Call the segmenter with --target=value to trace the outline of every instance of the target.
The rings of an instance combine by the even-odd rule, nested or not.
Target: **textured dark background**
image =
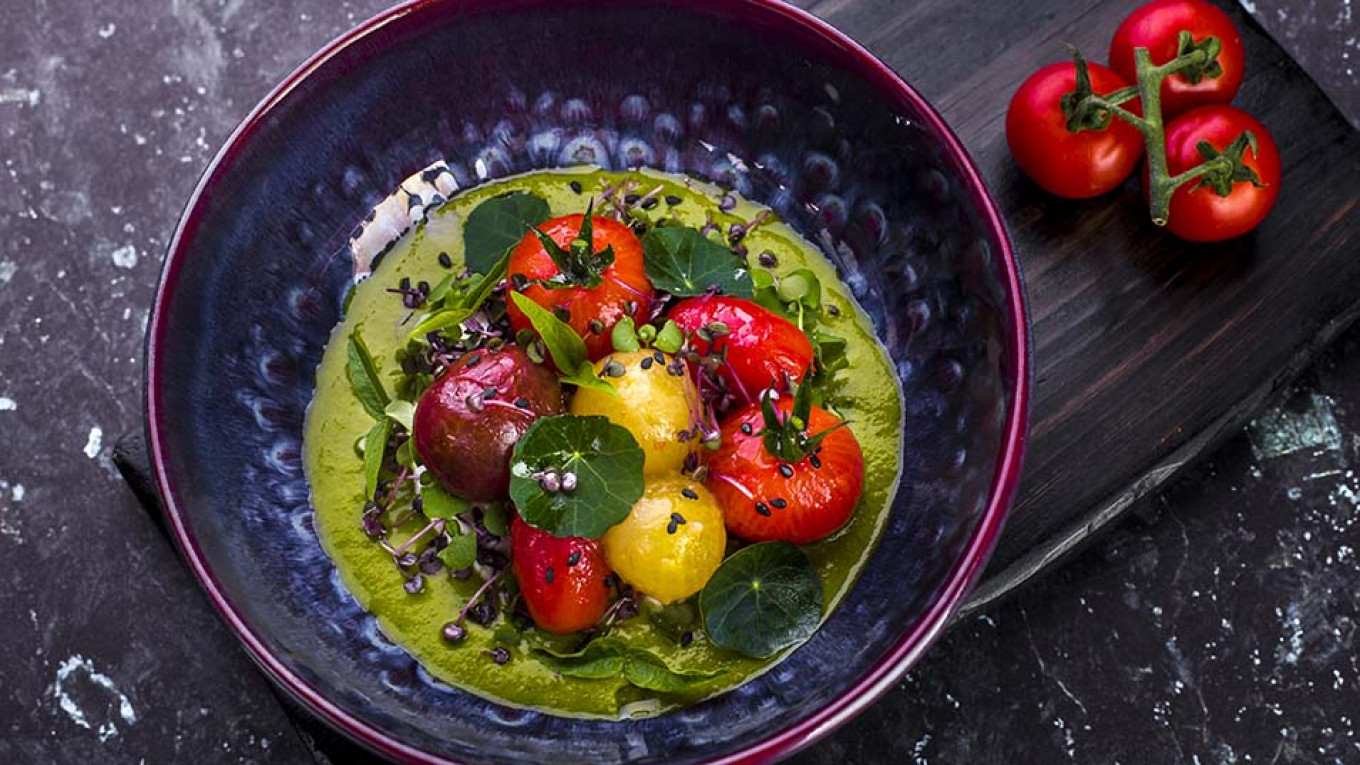
[[[120,0],[5,0],[0,33],[0,465],[0,762],[300,762],[316,757],[348,762],[344,748],[312,741],[316,728],[296,725],[216,617],[157,529],[120,482],[109,458],[114,438],[140,426],[141,335],[166,239],[196,177],[233,125],[277,81],[320,44],[387,4],[381,0]],[[1360,672],[1354,648],[1360,576],[1360,333],[1352,332],[1305,377],[1297,392],[1123,527],[1040,584],[958,626],[898,688],[854,723],[805,754],[799,762],[1331,762],[1359,762]],[[1248,8],[1301,59],[1336,101],[1356,117],[1357,24],[1346,1],[1258,2]]]

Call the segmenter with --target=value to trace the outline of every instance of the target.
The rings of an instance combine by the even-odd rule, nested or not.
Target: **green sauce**
[[[583,170],[534,173],[478,187],[450,200],[394,245],[369,279],[356,289],[345,320],[337,327],[317,372],[317,387],[305,427],[305,461],[320,538],[351,594],[377,618],[385,635],[411,653],[438,680],[503,703],[531,707],[560,715],[612,718],[659,713],[735,687],[773,665],[779,658],[761,661],[712,647],[696,627],[693,642],[683,649],[642,615],[621,622],[612,633],[630,644],[652,651],[675,669],[725,670],[725,674],[687,694],[659,695],[633,687],[621,679],[587,680],[559,677],[530,656],[524,642],[504,667],[495,664],[483,653],[497,646],[491,630],[467,623],[468,638],[454,646],[441,639],[441,627],[452,619],[480,583],[477,575],[459,583],[442,572],[429,578],[421,593],[409,596],[389,555],[363,533],[359,522],[364,492],[362,462],[354,447],[372,424],[345,378],[346,336],[358,325],[385,379],[399,373],[394,355],[408,332],[400,299],[384,291],[405,277],[434,284],[450,272],[438,263],[440,252],[450,254],[456,271],[462,270],[462,225],[468,213],[482,201],[512,190],[529,191],[548,201],[555,216],[583,212],[587,196],[572,192],[568,182],[577,180],[590,194],[631,175],[646,191],[662,185],[661,197],[680,197],[682,203],[668,209],[690,226],[702,226],[710,212],[725,231],[729,223],[750,221],[762,209],[742,199],[728,215],[718,211],[722,191],[689,178],[646,171],[625,174]],[[830,331],[847,338],[850,369],[841,371],[839,400],[866,457],[866,489],[854,518],[833,537],[805,548],[821,575],[829,615],[852,585],[883,529],[898,476],[902,421],[901,394],[887,356],[873,335],[870,321],[849,296],[830,263],[791,228],[770,218],[746,237],[754,268],[757,254],[768,250],[777,257],[776,275],[810,267],[822,280],[825,303],[838,307],[840,315],[823,319]],[[422,525],[413,521],[391,535],[398,543]]]

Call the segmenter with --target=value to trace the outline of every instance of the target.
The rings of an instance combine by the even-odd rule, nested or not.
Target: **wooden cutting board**
[[[1048,197],[1021,174],[1009,156],[1004,137],[1004,112],[1012,92],[1037,67],[1063,58],[1069,42],[1095,60],[1106,61],[1110,36],[1137,0],[1020,0],[966,4],[943,0],[799,0],[799,4],[866,45],[936,105],[976,159],[1008,221],[1026,276],[1035,344],[1031,439],[1019,497],[985,579],[964,611],[974,610],[1036,575],[1091,537],[1200,454],[1240,428],[1257,408],[1360,312],[1360,137],[1307,76],[1240,8],[1224,5],[1241,30],[1247,53],[1247,76],[1235,104],[1254,114],[1270,129],[1282,151],[1284,168],[1281,201],[1261,229],[1239,240],[1212,246],[1185,244],[1150,225],[1136,180],[1098,200],[1074,202]]]

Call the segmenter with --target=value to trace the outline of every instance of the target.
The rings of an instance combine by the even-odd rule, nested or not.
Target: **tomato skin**
[[[1192,83],[1180,74],[1169,75],[1163,82],[1161,90],[1161,105],[1164,118],[1168,120],[1197,106],[1216,103],[1228,104],[1238,91],[1244,77],[1245,53],[1240,34],[1224,10],[1202,0],[1154,0],[1137,8],[1123,21],[1114,34],[1109,53],[1110,66],[1126,81],[1137,82],[1134,48],[1148,48],[1153,65],[1161,65],[1175,58],[1179,50],[1179,31],[1189,31],[1197,43],[1210,36],[1217,37],[1221,44],[1218,61],[1223,71],[1218,77],[1203,77],[1199,83]]]
[[[1076,89],[1076,71],[1073,62],[1059,62],[1041,68],[1021,85],[1011,100],[1006,117],[1006,136],[1011,152],[1020,168],[1043,189],[1060,197],[1076,199],[1098,196],[1118,187],[1135,170],[1144,148],[1143,138],[1137,129],[1115,116],[1106,130],[1068,132],[1061,104],[1062,97]],[[1105,94],[1130,84],[1110,69],[1095,63],[1087,63],[1094,92]],[[1123,108],[1138,113],[1137,102],[1127,102]]]
[[[592,242],[596,252],[612,246],[615,262],[603,271],[601,284],[593,288],[575,287],[553,289],[533,283],[520,292],[545,308],[565,307],[571,314],[568,323],[584,339],[590,359],[595,362],[613,350],[609,334],[617,322],[627,314],[626,307],[630,301],[636,303],[637,316],[646,317],[654,299],[654,288],[645,273],[642,245],[631,229],[611,219],[592,217]],[[530,280],[547,279],[559,274],[560,270],[534,233],[529,231],[511,252],[507,273],[512,277],[519,274]],[[579,234],[585,215],[577,214],[551,219],[538,227],[561,247],[567,247]],[[508,301],[508,311],[511,327],[517,332],[532,326],[513,301]],[[604,325],[601,333],[591,332],[590,322],[597,319]]]
[[[846,426],[833,431],[820,444],[822,450],[788,466],[793,474],[787,478],[778,470],[783,462],[767,452],[759,434],[764,424],[759,404],[753,404],[727,418],[722,427],[722,444],[709,461],[708,487],[721,504],[729,533],[749,541],[785,541],[803,545],[824,538],[841,528],[853,514],[864,488],[865,470],[863,454],[856,439]],[[812,407],[808,432],[815,435],[836,426],[842,421],[822,408]],[[775,403],[777,408],[785,417],[793,405],[788,396]],[[757,510],[758,501],[770,511],[768,517]],[[785,500],[787,507],[777,508],[773,502],[777,498]],[[742,426],[748,425],[751,433],[745,433]]]
[[[607,559],[621,578],[640,592],[668,604],[688,597],[700,591],[723,561],[727,540],[722,511],[716,499],[705,486],[678,475],[648,481],[643,495],[625,520],[609,529],[601,540]],[[675,521],[676,517],[684,520],[683,525]]]
[[[605,579],[612,573],[606,562],[602,546],[598,540],[575,537],[558,537],[528,525],[516,513],[511,526],[512,570],[520,586],[520,591],[531,617],[539,628],[557,634],[568,634],[595,626],[610,605],[611,593]],[[575,554],[579,554],[573,566],[570,559]]]
[[[701,355],[727,348],[727,364],[717,371],[742,403],[758,400],[759,393],[770,388],[782,388],[784,374],[796,381],[800,381],[815,359],[811,343],[803,332],[789,321],[752,301],[728,296],[703,296],[680,301],[668,316],[682,329],[691,334],[691,346]],[[731,332],[708,343],[693,335],[697,330],[715,322],[722,322]]]
[[[1262,222],[1277,201],[1281,177],[1281,162],[1278,148],[1267,129],[1252,116],[1231,106],[1211,105],[1192,110],[1171,122],[1166,131],[1168,172],[1172,177],[1203,162],[1196,145],[1203,139],[1221,151],[1245,130],[1253,131],[1258,143],[1258,152],[1254,155],[1249,148],[1243,155],[1243,163],[1255,171],[1264,188],[1259,188],[1248,182],[1236,182],[1229,197],[1221,197],[1210,187],[1199,185],[1196,179],[1175,190],[1170,202],[1167,228],[1178,237],[1191,241],[1208,242],[1225,240],[1247,233]]]

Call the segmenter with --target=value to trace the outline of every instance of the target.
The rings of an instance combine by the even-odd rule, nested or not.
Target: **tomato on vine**
[[[1109,53],[1110,67],[1128,82],[1136,82],[1138,78],[1134,50],[1146,47],[1153,65],[1160,66],[1198,49],[1204,51],[1206,60],[1169,75],[1163,81],[1160,89],[1162,114],[1169,119],[1197,106],[1216,103],[1228,104],[1236,94],[1244,77],[1245,53],[1240,35],[1232,21],[1223,10],[1203,0],[1154,0],[1134,10],[1123,22],[1114,34]]]
[[[1176,189],[1171,198],[1167,226],[1172,233],[1186,240],[1205,242],[1225,240],[1244,234],[1259,225],[1271,210],[1278,196],[1281,176],[1281,162],[1278,148],[1266,128],[1248,113],[1230,106],[1212,105],[1192,110],[1173,121],[1166,129],[1167,172],[1174,177],[1207,162],[1222,163],[1222,168],[1206,172]]]

